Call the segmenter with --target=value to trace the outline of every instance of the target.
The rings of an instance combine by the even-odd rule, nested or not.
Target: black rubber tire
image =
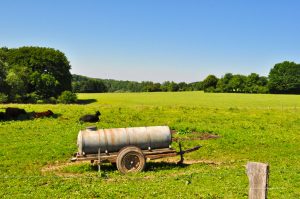
[[[119,153],[117,157],[117,161],[116,162],[117,168],[121,173],[125,174],[131,172],[140,172],[144,170],[146,162],[145,158],[141,150],[137,147],[133,146],[129,146],[122,149]]]

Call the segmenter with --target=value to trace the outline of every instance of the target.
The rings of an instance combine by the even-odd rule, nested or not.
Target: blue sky
[[[64,52],[72,65],[72,73],[94,77],[141,81],[148,80],[161,82],[168,80],[191,82],[202,80],[209,74],[214,74],[219,77],[227,72],[246,74],[253,72],[263,75],[268,75],[270,69],[277,63],[286,60],[300,62],[300,1],[284,0],[257,1],[235,0],[188,0],[184,1],[168,0],[128,0],[118,1],[90,0],[86,1],[72,0],[45,0],[41,1],[25,0],[0,0],[0,46],[6,46],[10,48],[25,46],[42,46],[55,48]]]

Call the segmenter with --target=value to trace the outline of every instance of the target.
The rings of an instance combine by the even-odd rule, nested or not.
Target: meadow
[[[68,105],[22,104],[1,104],[0,108],[11,107],[23,108],[27,111],[44,111],[51,109],[56,115],[55,117],[30,120],[10,121],[0,121],[0,198],[137,198],[248,198],[248,180],[245,170],[245,166],[248,161],[263,162],[269,163],[270,167],[269,187],[268,198],[300,198],[300,95],[225,94],[196,92],[177,92],[175,93],[116,93],[94,94],[79,94],[79,104]],[[102,113],[100,122],[95,125],[99,128],[105,128],[166,125],[179,133],[174,136],[182,140],[184,149],[202,144],[201,150],[185,155],[186,164],[179,166],[173,163],[180,158],[165,159],[148,162],[144,172],[126,175],[121,175],[111,164],[103,164],[101,176],[95,167],[90,166],[89,162],[78,164],[70,164],[69,160],[76,151],[76,138],[79,130],[91,125],[78,122],[79,117],[87,113],[94,113],[98,109]],[[207,133],[221,136],[217,139],[199,140],[195,138]],[[172,144],[177,148],[177,143]]]

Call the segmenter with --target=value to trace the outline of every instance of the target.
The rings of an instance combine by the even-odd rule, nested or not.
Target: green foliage
[[[245,92],[245,87],[246,77],[242,75],[234,75],[230,80],[228,84],[229,88],[231,88],[233,92],[236,92],[241,93]]]
[[[25,100],[26,103],[34,103],[32,104],[37,103],[38,100],[42,98],[34,92],[27,94]]]
[[[223,77],[219,79],[215,89],[211,89],[212,92],[216,92],[235,93],[268,93],[268,90],[267,85],[268,79],[255,73],[251,73],[250,75],[246,76],[237,74],[233,75],[232,73],[228,73],[223,76]]]
[[[214,89],[216,88],[218,82],[218,78],[216,76],[212,75],[208,75],[203,81],[202,84],[203,82],[203,88],[206,93],[206,91],[209,92]]]
[[[57,99],[55,97],[51,97],[46,101],[51,104],[56,104],[57,103]],[[76,99],[77,101],[77,96]]]
[[[189,84],[189,88],[187,89],[194,91],[198,91],[203,90],[203,84],[200,80],[199,82],[194,82]]]
[[[6,78],[7,73],[6,68],[4,61],[1,60],[1,49],[0,51],[0,92],[9,93],[8,88],[8,86],[5,80]]]
[[[56,97],[60,95],[63,90],[71,90],[71,81],[70,66],[68,60],[62,52],[50,48],[34,47],[23,47],[14,49],[2,48],[0,50],[0,91],[9,95],[9,101],[14,102],[26,102],[28,99],[30,103],[34,103],[35,99],[30,97],[31,93],[36,93],[42,101],[46,101],[51,97]]]
[[[8,102],[8,95],[4,94],[5,93],[0,93],[0,103],[4,103]]]
[[[216,91],[219,92],[230,92],[233,90],[229,87],[229,83],[233,76],[232,73],[227,73],[224,75],[225,76],[219,79],[216,87]]]
[[[161,84],[159,83],[154,83],[150,81],[144,81],[141,83],[142,91],[145,92],[156,92],[161,91]]]
[[[65,90],[71,90],[71,75],[69,71],[71,67],[70,66],[69,62],[63,53],[57,50],[51,48],[35,47],[23,47],[15,49],[9,49],[8,56],[7,60],[9,65],[17,65],[24,66],[28,68],[33,72],[37,72],[40,74],[48,74],[52,76],[59,82],[60,86],[54,89],[57,91],[54,93],[59,94]]]
[[[136,82],[134,81],[122,81],[107,79],[103,79],[91,78],[79,75],[72,75],[73,79],[72,80],[72,91],[78,93],[91,93],[114,92],[159,92],[163,91],[166,92],[183,91],[202,90],[202,82],[196,82],[188,84],[184,82],[177,83],[173,82],[167,81],[162,84],[149,81]]]
[[[271,70],[269,74],[269,81],[268,85],[271,93],[275,93],[296,94],[300,94],[300,64],[297,64],[293,62],[284,61],[286,62],[279,63],[274,66]]]
[[[10,70],[9,70],[5,80],[10,89],[10,94],[9,92],[10,97],[10,101],[18,102],[18,101],[22,102],[21,98],[26,94],[26,86],[24,80],[21,75],[22,75],[21,71],[20,74],[16,69],[12,69]],[[20,97],[15,97],[18,96]]]
[[[61,103],[66,104],[75,103],[77,100],[77,95],[74,93],[70,91],[65,91],[59,96],[58,101]]]
[[[101,80],[90,78],[79,78],[81,76],[72,76],[77,78],[73,78],[72,87],[72,91],[78,93],[100,93],[107,92],[107,88],[103,81]]]
[[[31,86],[36,93],[43,99],[46,99],[53,96],[57,96],[57,92],[56,94],[57,89],[60,85],[60,83],[56,80],[54,76],[50,74],[42,74],[36,71],[30,75],[30,82]]]
[[[175,82],[171,81],[173,82],[167,81],[166,81],[161,85],[162,91],[174,92],[179,90],[179,87]]]

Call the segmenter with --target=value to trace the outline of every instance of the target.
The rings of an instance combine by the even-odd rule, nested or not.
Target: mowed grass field
[[[161,198],[248,198],[248,179],[244,168],[248,161],[265,162],[270,164],[269,190],[268,194],[269,198],[300,198],[300,95],[215,94],[196,92],[181,92],[179,93],[132,93],[78,94],[81,104],[69,105],[32,105],[10,104],[0,105],[0,108],[11,107],[25,108],[26,111],[44,111],[51,109],[57,117],[18,121],[0,121],[0,198]],[[69,160],[76,151],[76,143],[78,131],[92,124],[82,124],[77,121],[81,115],[94,112],[99,109],[102,113],[101,121],[96,124],[98,128],[132,127],[139,126],[166,125],[181,133],[175,136],[182,140],[184,149],[202,144],[202,149],[184,156],[188,164],[179,166],[174,163],[179,158],[148,162],[145,172],[134,174],[122,175],[110,164],[103,165],[101,178],[95,167],[91,167],[89,163],[75,164],[69,164]],[[199,140],[194,139],[206,133],[220,135],[218,139]],[[172,144],[177,148],[177,143]]]

